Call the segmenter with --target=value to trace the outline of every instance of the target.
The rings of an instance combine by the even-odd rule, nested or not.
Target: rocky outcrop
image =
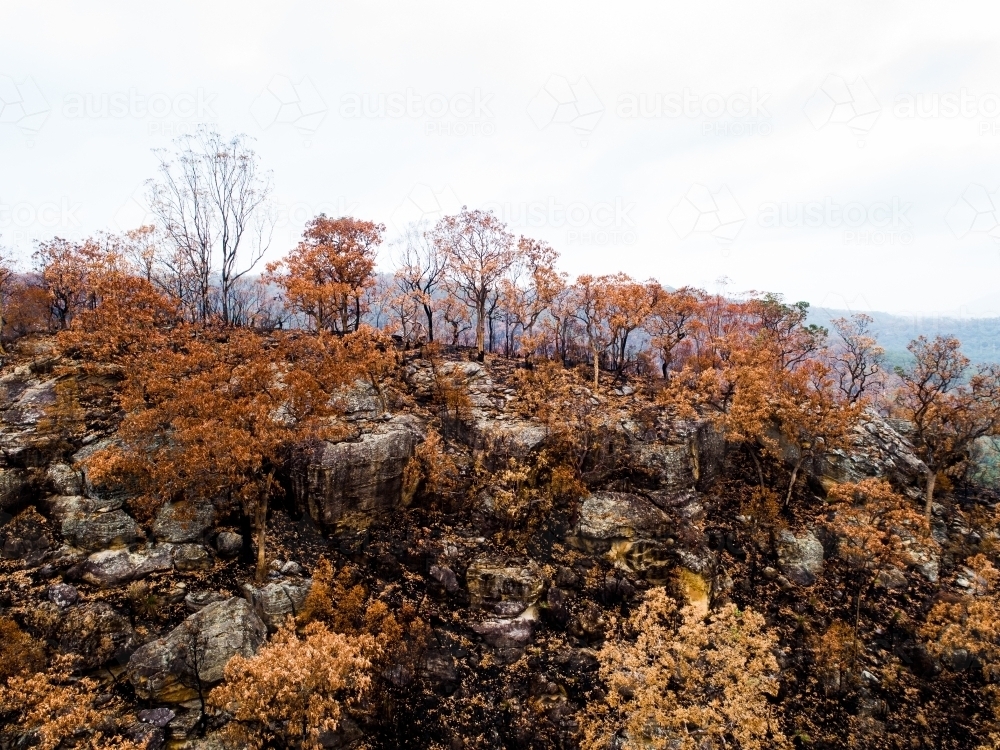
[[[404,471],[417,446],[423,439],[423,425],[417,418],[404,414],[363,432],[357,440],[323,444],[314,460],[307,466],[304,477],[296,478],[296,493],[304,502],[313,520],[326,527],[333,526],[345,513],[389,510],[400,507],[404,503],[403,486]]]
[[[63,538],[72,545],[85,550],[97,550],[106,549],[114,545],[125,545],[140,541],[144,537],[135,520],[122,510],[118,509],[101,512],[84,512],[68,516],[62,523]]]
[[[46,471],[46,480],[58,496],[77,496],[82,495],[84,486],[82,473],[65,463],[53,463]]]
[[[133,653],[128,665],[128,677],[136,692],[142,699],[170,703],[182,702],[198,697],[199,683],[203,691],[222,681],[224,666],[235,655],[252,656],[266,639],[266,626],[243,598],[233,598],[210,604],[190,616],[166,636],[147,643]]]
[[[103,587],[117,586],[143,578],[153,573],[169,571],[173,566],[173,547],[169,545],[150,546],[133,552],[127,549],[103,550],[90,555],[83,564],[81,578],[92,585]]]
[[[243,546],[243,538],[240,534],[229,531],[222,531],[217,536],[215,542],[216,549],[221,557],[228,558],[237,556],[240,552]]]
[[[125,484],[109,480],[97,482],[87,469],[87,460],[100,451],[119,445],[119,440],[112,436],[89,443],[72,456],[72,465],[79,468],[84,494],[91,498],[107,502],[116,502],[121,503],[136,496],[136,490]]]
[[[288,616],[294,617],[301,610],[312,584],[312,579],[288,580],[271,582],[260,588],[249,584],[243,586],[243,594],[254,610],[271,632],[276,631]]]
[[[79,594],[77,590],[74,586],[68,584],[60,583],[52,586],[48,589],[47,594],[48,599],[61,609],[65,609],[77,602],[79,598]]]
[[[80,655],[81,666],[86,669],[95,669],[116,658],[123,665],[134,649],[134,633],[128,619],[108,604],[100,601],[71,606],[67,609],[59,626],[57,638],[59,648],[63,653]]]
[[[573,534],[568,541],[576,547],[594,552],[606,552],[616,542],[665,537],[669,528],[669,520],[666,514],[646,498],[634,494],[617,492],[597,492],[586,497],[581,504],[578,521]]]
[[[666,541],[674,525],[666,513],[645,497],[635,494],[615,492],[597,492],[585,498],[581,504],[578,520],[567,540],[570,545],[592,554],[605,554],[619,568],[631,573],[639,573],[651,580],[659,580],[664,577],[668,559]]]
[[[209,568],[212,562],[211,557],[207,548],[199,544],[190,543],[178,545],[173,552],[173,561],[174,565],[178,570],[187,571],[203,570]]]
[[[368,380],[357,380],[351,387],[343,389],[338,395],[337,400],[346,421],[356,421],[377,418],[385,409],[380,395]]]
[[[57,380],[38,372],[30,365],[22,365],[0,378],[0,451],[7,466],[26,468],[46,466],[53,456],[55,448],[41,423],[49,410],[57,401],[56,385]]]
[[[472,444],[474,448],[485,453],[491,466],[498,466],[509,458],[524,459],[540,448],[548,437],[548,433],[544,425],[524,419],[491,417],[481,414],[477,414],[472,426]]]
[[[537,608],[531,607],[517,616],[510,618],[499,617],[487,619],[472,625],[473,631],[480,635],[487,644],[494,648],[501,649],[517,649],[525,647],[532,640],[537,619]]]
[[[44,555],[54,545],[48,521],[35,508],[29,507],[8,523],[0,525],[0,558],[15,559],[22,559],[29,563],[40,561]]]
[[[215,522],[215,511],[211,503],[203,502],[199,503],[183,502],[164,504],[157,513],[152,529],[153,535],[158,541],[172,543],[182,543],[200,541]]]
[[[855,482],[868,478],[885,478],[914,498],[919,498],[926,471],[925,465],[916,455],[907,439],[889,422],[876,413],[868,411],[862,422],[856,427],[850,449],[833,453],[813,463],[812,474],[825,491],[834,483]]]
[[[29,485],[27,472],[22,469],[9,468],[0,470],[0,512],[9,509],[14,509],[20,504],[28,492]]]
[[[495,607],[503,603],[511,603],[520,608],[517,613],[536,603],[544,590],[546,583],[540,568],[532,559],[504,558],[486,555],[476,559],[469,566],[466,574],[467,588],[473,605]]]
[[[822,571],[824,558],[824,550],[821,542],[811,530],[807,530],[797,535],[786,529],[779,532],[776,543],[779,565],[783,573],[791,582],[801,585],[811,585]]]
[[[448,361],[435,364],[428,360],[418,359],[412,361],[405,370],[404,377],[419,398],[432,398],[439,382],[446,382],[461,388],[468,396],[473,408],[483,410],[493,410],[502,405],[506,399],[497,396],[492,378],[487,367],[480,363],[469,361]]]
[[[725,450],[725,440],[709,420],[680,420],[672,422],[659,422],[651,427],[632,421],[625,421],[618,426],[626,438],[628,467],[646,487],[674,496],[680,496],[708,486],[721,474]]]
[[[88,551],[102,550],[117,545],[128,545],[144,539],[144,535],[135,520],[121,509],[121,501],[117,499],[98,499],[80,496],[53,496],[45,499],[45,504],[54,519],[59,522],[63,538],[70,545]]]

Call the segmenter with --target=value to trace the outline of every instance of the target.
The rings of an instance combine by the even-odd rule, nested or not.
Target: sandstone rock
[[[90,602],[68,608],[59,626],[57,639],[60,651],[79,655],[82,659],[81,665],[87,669],[95,669],[116,658],[123,663],[134,648],[134,633],[128,619],[105,602]]]
[[[359,440],[324,444],[319,456],[308,467],[303,481],[297,482],[297,494],[304,499],[312,518],[321,525],[332,526],[346,513],[380,511],[399,507],[403,502],[403,473],[416,447],[423,439],[422,426],[418,419],[404,414],[363,433]]]
[[[106,501],[87,497],[80,495],[55,495],[46,497],[43,501],[44,506],[55,520],[60,524],[72,516],[100,512],[106,512],[122,508],[122,502],[117,500]]]
[[[545,587],[545,582],[540,567],[531,559],[508,559],[485,556],[474,561],[467,570],[466,576],[468,590],[474,606],[491,605],[503,601],[515,601],[527,607],[537,602]]]
[[[425,654],[423,668],[424,675],[434,682],[446,685],[456,683],[459,678],[454,658],[450,653],[440,650],[428,650]]]
[[[83,474],[66,463],[54,463],[48,467],[45,478],[59,496],[78,496],[83,494]]]
[[[800,585],[811,585],[823,568],[824,553],[822,544],[811,530],[796,535],[787,530],[782,530],[778,536],[777,547],[779,566],[786,577],[793,582]]]
[[[490,619],[477,623],[472,626],[473,631],[480,635],[487,644],[498,649],[522,648],[532,641],[537,615],[533,608],[529,608],[520,616],[512,619],[502,618]]]
[[[886,570],[880,571],[876,579],[876,585],[894,591],[905,591],[908,587],[908,581],[905,574],[897,568],[890,568]]]
[[[300,564],[294,561],[289,560],[284,562],[279,568],[279,572],[285,575],[301,575],[305,572]]]
[[[95,484],[86,468],[86,460],[100,451],[118,444],[117,440],[112,436],[97,440],[87,445],[72,456],[72,465],[81,467],[82,480],[84,492],[88,497],[104,501],[114,501],[121,503],[134,497],[136,493],[134,489],[125,484],[109,480]]]
[[[925,465],[915,454],[908,440],[887,421],[875,412],[867,412],[864,421],[856,427],[852,447],[848,450],[832,454],[814,463],[810,474],[827,490],[833,483],[854,482],[873,477],[884,477],[905,490],[910,497],[919,498],[925,474]]]
[[[19,368],[14,372],[0,377],[0,452],[9,463],[26,467],[42,467],[49,463],[56,449],[45,429],[38,424],[44,419],[47,408],[56,403],[56,379],[42,379],[28,368]]]
[[[142,540],[144,536],[134,519],[122,510],[112,510],[107,512],[89,513],[72,516],[62,523],[62,532],[65,539],[75,546],[85,550],[95,550],[106,549],[114,545],[129,544]]]
[[[630,422],[619,424],[618,429],[625,435],[629,467],[641,477],[643,485],[662,492],[669,497],[689,495],[696,489],[705,487],[721,474],[725,450],[725,439],[707,419],[660,422],[649,428]]]
[[[170,503],[161,507],[154,521],[152,529],[154,537],[160,541],[172,543],[194,542],[203,539],[205,532],[213,525],[215,518],[215,511],[213,506],[207,502],[195,503],[183,501],[178,503]]]
[[[217,535],[215,543],[216,548],[220,556],[227,558],[235,557],[239,554],[243,546],[243,537],[239,534],[229,531],[222,531]]]
[[[128,738],[145,750],[162,750],[165,746],[166,741],[163,729],[143,722],[139,722],[128,728],[127,733]]]
[[[312,579],[290,580],[272,582],[260,588],[247,584],[242,587],[244,595],[257,614],[272,632],[276,630],[288,616],[294,616],[299,612],[312,585]]]
[[[483,452],[490,466],[498,466],[510,458],[526,458],[543,445],[549,434],[543,424],[522,419],[493,419],[479,413],[473,424],[472,431],[472,443],[474,448]]]
[[[141,699],[170,703],[178,703],[197,697],[199,681],[205,689],[223,680],[224,665],[235,655],[252,656],[266,639],[266,627],[247,602],[239,598],[233,598],[210,604],[189,617],[166,636],[143,645],[133,653],[128,666],[128,678]]]
[[[77,590],[74,586],[67,584],[55,584],[49,588],[47,593],[48,599],[57,605],[60,609],[64,609],[76,603],[79,598],[79,594]]]
[[[590,553],[605,553],[617,567],[630,573],[640,573],[648,580],[658,581],[667,577],[669,556],[666,536],[672,526],[669,516],[644,497],[623,492],[596,492],[583,500],[580,507],[580,516],[575,528],[566,541],[573,546]]]
[[[202,609],[209,604],[226,600],[224,599],[228,598],[216,591],[204,591],[200,592],[191,592],[185,595],[184,599],[185,605],[189,612],[196,612]]]
[[[29,507],[7,523],[0,527],[0,558],[15,559],[22,559],[30,563],[40,561],[44,555],[54,545],[47,520],[34,507]]]
[[[385,410],[376,390],[367,380],[358,380],[350,387],[338,394],[338,399],[344,411],[345,418],[349,421],[354,421],[364,419],[373,419]]]
[[[165,707],[140,710],[137,715],[140,721],[160,728],[166,727],[176,716],[175,712],[170,709]]]
[[[28,492],[28,473],[21,469],[11,468],[0,469],[0,511],[16,508]]]
[[[434,394],[436,378],[446,379],[457,384],[467,392],[474,407],[481,408],[495,408],[497,404],[493,399],[494,385],[487,368],[481,363],[469,361],[449,361],[438,363],[437,373],[429,360],[415,360],[408,365],[404,375],[407,381],[414,389],[419,398],[428,398]]]
[[[104,587],[116,586],[140,579],[153,573],[171,570],[173,566],[173,549],[171,545],[148,546],[144,550],[131,551],[127,549],[105,550],[90,555],[83,564],[82,579],[94,585]]]
[[[179,570],[185,571],[202,570],[206,569],[211,566],[211,561],[208,551],[203,545],[197,544],[181,544],[176,547],[173,552],[173,562],[175,567]]]
[[[450,567],[433,565],[429,571],[429,575],[448,593],[454,593],[459,589],[457,578],[455,574]]]
[[[663,538],[669,529],[669,520],[666,514],[648,500],[638,495],[616,492],[597,492],[585,498],[581,505],[578,523],[568,541],[579,548],[592,552],[607,552],[615,542]]]

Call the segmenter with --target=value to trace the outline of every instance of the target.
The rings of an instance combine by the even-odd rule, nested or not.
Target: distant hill
[[[939,316],[902,316],[879,312],[866,312],[874,321],[872,328],[881,346],[885,347],[887,364],[904,366],[911,361],[906,345],[921,334],[931,338],[937,335],[953,335],[961,341],[964,354],[975,364],[984,363],[1000,363],[1000,317],[980,318],[954,318]],[[808,322],[823,326],[832,331],[831,320],[840,317],[850,317],[851,311],[811,307]]]

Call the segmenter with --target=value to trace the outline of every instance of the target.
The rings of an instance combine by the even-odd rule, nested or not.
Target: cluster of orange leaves
[[[769,700],[778,693],[778,667],[773,651],[777,644],[776,634],[767,631],[763,617],[750,610],[740,610],[731,604],[711,613],[697,602],[680,609],[662,588],[653,588],[625,624],[626,637],[608,641],[599,653],[600,673],[609,690],[605,702],[587,709],[579,719],[583,728],[582,747],[595,750],[613,745],[629,748],[676,748],[680,750],[734,747],[757,750],[792,746],[781,731],[777,712]]]

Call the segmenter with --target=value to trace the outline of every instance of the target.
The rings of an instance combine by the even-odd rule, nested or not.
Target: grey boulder
[[[312,585],[312,579],[292,580],[270,582],[262,587],[255,587],[249,584],[243,585],[244,596],[271,632],[275,631],[290,616],[295,617],[301,609]]]
[[[160,541],[172,543],[182,543],[200,541],[215,521],[215,508],[209,503],[196,503],[183,501],[176,503],[169,503],[162,506],[156,516],[152,529],[154,537]]]
[[[131,551],[127,549],[105,550],[90,555],[83,564],[82,579],[96,586],[106,587],[115,586],[143,578],[153,573],[168,571],[173,567],[173,550],[171,545],[149,546],[142,550]]]
[[[777,539],[777,547],[779,566],[786,577],[794,583],[801,585],[811,585],[822,571],[824,558],[824,550],[821,542],[811,530],[807,530],[797,535],[786,529],[780,532]]]
[[[203,690],[223,681],[225,664],[235,655],[252,656],[266,640],[267,628],[247,601],[240,598],[233,598],[210,604],[190,616],[167,635],[143,645],[133,653],[128,666],[128,678],[141,699],[169,703],[179,703],[198,697],[199,684]]]
[[[405,505],[403,490],[403,475],[416,447],[423,439],[423,427],[418,419],[404,414],[361,434],[357,440],[325,443],[308,466],[297,488],[299,496],[303,498],[312,518],[322,526],[334,526],[346,513],[390,510]]]

